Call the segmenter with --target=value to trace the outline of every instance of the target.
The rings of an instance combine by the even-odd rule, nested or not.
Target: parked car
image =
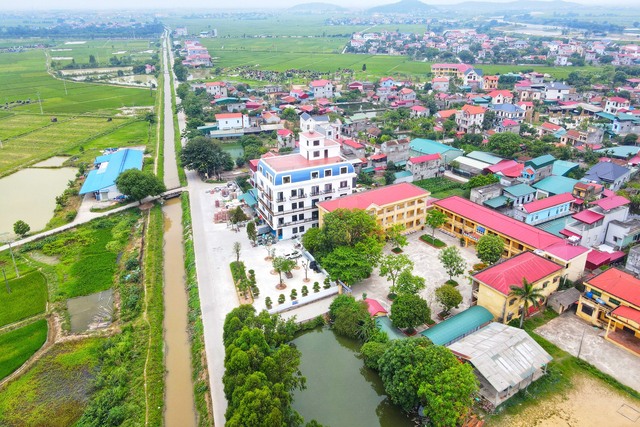
[[[296,250],[295,251],[288,253],[284,255],[283,256],[288,259],[296,259],[302,256],[301,252],[300,252]]]

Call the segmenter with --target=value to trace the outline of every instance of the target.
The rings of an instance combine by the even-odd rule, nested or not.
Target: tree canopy
[[[496,263],[501,257],[504,250],[504,241],[499,236],[492,234],[486,234],[478,240],[476,248],[478,258],[484,263],[490,265]]]
[[[431,209],[427,212],[425,221],[427,225],[432,229],[432,238],[435,234],[435,230],[443,225],[447,222],[447,217],[445,213],[437,209]]]
[[[21,220],[17,220],[13,225],[13,227],[14,233],[22,237],[27,234],[30,230],[30,226],[25,222]]]
[[[362,301],[357,301],[353,296],[347,295],[340,295],[330,304],[330,317],[333,322],[332,326],[335,332],[340,335],[355,339],[359,336],[361,327],[369,320],[369,315],[366,302]]]
[[[435,294],[437,300],[443,307],[445,313],[450,313],[451,308],[458,307],[462,300],[462,296],[460,292],[452,285],[446,284],[436,289]]]
[[[212,142],[208,138],[199,136],[192,139],[183,147],[181,158],[182,165],[187,169],[194,170],[209,177],[212,176],[218,176],[224,170],[229,170],[233,169],[233,161],[229,153],[225,152],[218,144]]]
[[[453,246],[449,246],[441,250],[438,257],[448,275],[450,280],[455,276],[459,276],[465,272],[466,262],[462,256],[460,251],[457,247]]]
[[[145,197],[158,195],[167,190],[163,182],[155,175],[149,172],[143,172],[137,169],[130,169],[121,173],[116,179],[115,183],[119,191],[128,198],[141,202]]]
[[[520,150],[520,146],[522,141],[519,135],[509,132],[505,132],[503,133],[496,133],[490,137],[487,148],[491,151],[496,153],[504,157],[511,157]]]
[[[396,282],[400,274],[404,271],[413,269],[414,263],[405,255],[399,254],[401,255],[387,255],[382,257],[380,261],[380,275],[384,277],[393,284],[390,288],[395,288]]]
[[[427,302],[418,295],[414,294],[401,294],[393,302],[391,308],[391,318],[393,325],[399,328],[408,328],[411,330],[417,326],[427,323],[430,319],[431,313]]]

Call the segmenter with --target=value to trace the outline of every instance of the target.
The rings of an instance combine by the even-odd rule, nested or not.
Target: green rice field
[[[2,326],[25,319],[45,311],[48,297],[48,292],[45,277],[38,271],[33,271],[18,278],[5,282],[0,287],[0,321],[0,326]]]
[[[47,334],[47,324],[46,320],[38,320],[38,321],[6,333],[0,334],[0,379],[4,378],[18,368],[42,346],[46,340]],[[0,426],[2,419],[0,414]]]

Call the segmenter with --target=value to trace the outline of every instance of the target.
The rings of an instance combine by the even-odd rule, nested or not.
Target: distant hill
[[[402,13],[408,14],[417,13],[421,13],[433,11],[436,7],[425,4],[418,0],[401,0],[400,2],[379,6],[368,9],[367,8],[367,12],[372,13],[383,13],[381,14]]]
[[[454,4],[440,5],[441,8],[459,10],[463,9],[470,10],[493,11],[498,15],[502,11],[535,11],[566,10],[568,9],[579,10],[586,6],[577,3],[562,1],[546,1],[524,0],[522,1],[498,2],[466,2]]]
[[[286,10],[296,12],[313,12],[342,11],[346,11],[347,9],[338,5],[333,4],[329,3],[317,2],[313,2],[309,3],[305,3],[296,5]]]

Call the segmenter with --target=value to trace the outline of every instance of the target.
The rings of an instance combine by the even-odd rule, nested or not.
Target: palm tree
[[[541,299],[544,299],[544,295],[539,291],[541,290],[535,288],[533,284],[529,283],[526,278],[522,278],[522,287],[515,285],[510,286],[511,291],[510,291],[509,295],[517,298],[523,303],[520,318],[520,328],[522,328],[524,319],[528,313],[529,306],[539,307]]]

